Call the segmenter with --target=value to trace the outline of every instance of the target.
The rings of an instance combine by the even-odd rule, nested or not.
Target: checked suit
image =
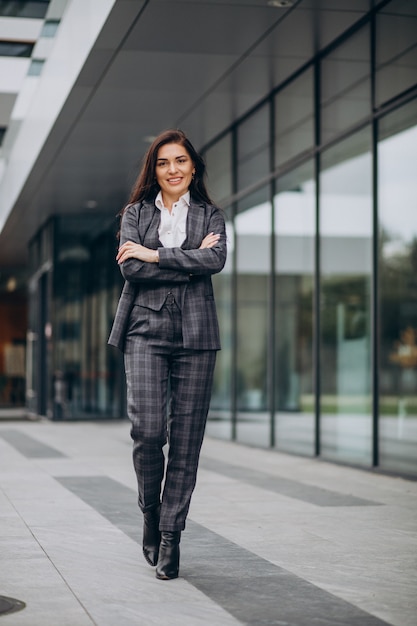
[[[220,348],[219,331],[211,275],[221,271],[226,261],[226,232],[222,212],[215,206],[191,198],[187,216],[186,237],[181,247],[164,248],[159,240],[160,211],[153,202],[141,202],[129,205],[122,218],[120,244],[131,241],[159,251],[159,263],[147,263],[131,258],[122,264],[121,271],[125,281],[108,343],[124,351],[128,402],[128,416],[132,424],[133,460],[138,482],[139,506],[145,513],[160,502],[161,486],[165,476],[161,507],[160,530],[173,531],[183,530],[196,480],[198,463],[209,407],[216,353]],[[211,248],[199,249],[203,238],[211,232],[221,235],[219,241]],[[168,439],[169,445],[166,473],[163,447]]]

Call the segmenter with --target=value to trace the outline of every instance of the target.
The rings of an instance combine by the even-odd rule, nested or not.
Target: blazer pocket
[[[160,311],[165,302],[168,291],[165,287],[164,291],[155,289],[151,291],[147,290],[139,290],[137,295],[134,301],[134,305],[148,310]]]
[[[139,305],[134,304],[131,311],[128,322],[127,329],[127,335],[134,334],[141,334],[147,330],[149,325],[149,309]]]

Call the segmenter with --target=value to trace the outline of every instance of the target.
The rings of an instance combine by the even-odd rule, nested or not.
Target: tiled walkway
[[[198,480],[186,529],[182,536],[180,579],[159,582],[141,555],[141,518],[136,505],[136,483],[132,467],[128,422],[73,423],[0,421],[0,596],[15,598],[27,604],[23,610],[0,616],[0,626],[197,626],[268,625],[295,626],[417,626],[417,483],[312,460],[205,438]]]

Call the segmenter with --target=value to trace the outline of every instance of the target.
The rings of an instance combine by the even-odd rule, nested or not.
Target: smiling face
[[[157,182],[161,190],[165,206],[169,207],[188,191],[195,169],[194,164],[188,152],[182,145],[174,143],[170,143],[162,146],[158,151],[155,172]]]

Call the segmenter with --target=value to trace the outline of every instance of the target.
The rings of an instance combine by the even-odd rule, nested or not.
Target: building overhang
[[[201,1],[177,0],[72,0],[64,14],[55,45],[46,64],[31,106],[13,138],[0,187],[0,263],[3,267],[26,265],[28,243],[43,223],[53,215],[99,213],[110,218],[116,215],[125,201],[150,138],[166,128],[181,127],[199,150],[263,99],[268,93],[311,60],[314,56],[362,18],[370,8],[370,0],[356,0],[347,4],[312,0],[294,0],[291,5],[278,8],[263,0],[207,0]]]

